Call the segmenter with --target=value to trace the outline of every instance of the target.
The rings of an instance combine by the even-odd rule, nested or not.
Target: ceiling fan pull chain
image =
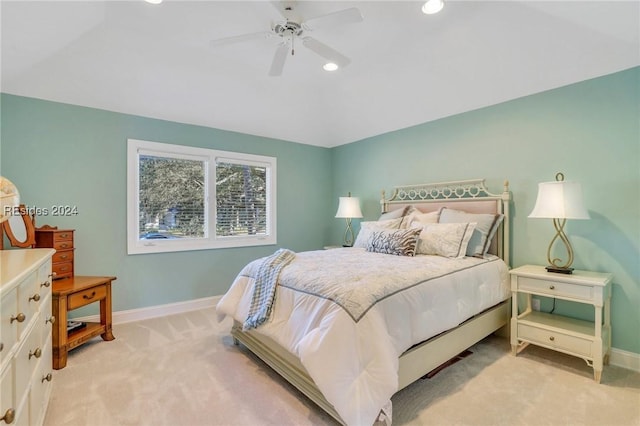
[[[294,34],[292,30],[291,32],[291,53],[293,57],[294,55]]]

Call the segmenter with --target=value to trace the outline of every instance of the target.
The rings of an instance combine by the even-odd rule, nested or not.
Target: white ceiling
[[[299,1],[295,10],[304,20],[351,7],[360,8],[364,21],[318,30],[308,34],[348,56],[352,64],[332,74],[322,70],[323,59],[298,43],[293,57],[289,56],[281,77],[267,76],[278,39],[260,39],[212,48],[209,40],[266,30],[283,18],[271,2],[170,1],[157,6],[138,1],[1,1],[2,39],[1,86],[2,92],[328,147],[335,146],[640,65],[640,1],[448,1],[440,14],[430,16],[420,13],[421,2],[410,1]]]

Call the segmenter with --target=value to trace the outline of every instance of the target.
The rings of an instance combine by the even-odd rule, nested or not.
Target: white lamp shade
[[[533,218],[586,219],[590,218],[589,214],[583,203],[581,184],[577,182],[565,181],[556,181],[539,183],[537,199],[533,210],[528,217]]]
[[[11,215],[13,208],[19,205],[20,199],[19,193],[15,185],[10,181],[4,177],[0,176],[0,223],[8,219]]]
[[[339,204],[337,212],[335,216],[337,218],[362,218],[363,216],[360,207],[359,198],[355,197],[339,197]]]

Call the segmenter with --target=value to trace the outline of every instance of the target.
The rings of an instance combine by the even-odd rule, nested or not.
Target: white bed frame
[[[504,215],[504,220],[493,241],[490,252],[499,256],[510,266],[509,234],[510,228],[510,210],[511,194],[506,180],[501,195],[488,192],[483,179],[471,180],[396,187],[389,199],[384,198],[386,193],[382,190],[381,209],[384,213],[411,205],[425,212],[438,210],[444,206],[475,213],[499,213]],[[412,347],[399,357],[399,390],[404,388],[497,330],[502,334],[508,334],[508,324],[510,316],[510,300],[506,300],[464,322],[459,326]],[[338,421],[345,424],[333,407],[324,397],[298,359],[274,341],[253,331],[242,331],[242,324],[236,322],[230,330],[236,344],[240,342],[314,402]]]

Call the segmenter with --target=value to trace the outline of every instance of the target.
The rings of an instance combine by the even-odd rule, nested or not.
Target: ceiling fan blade
[[[345,67],[350,63],[350,59],[325,44],[320,42],[312,37],[303,37],[303,45],[311,50],[320,56],[336,64],[340,67]]]
[[[286,59],[289,52],[289,47],[287,43],[281,43],[278,47],[274,55],[271,67],[269,71],[269,76],[281,76]]]
[[[309,30],[315,30],[321,28],[326,28],[338,25],[360,22],[364,19],[363,18],[358,8],[351,8],[308,19],[302,24],[304,29]]]
[[[212,40],[209,42],[210,47],[215,47],[222,46],[235,43],[260,39],[267,39],[273,36],[274,34],[270,32],[263,31],[261,32],[251,33],[245,34],[229,37]]]

